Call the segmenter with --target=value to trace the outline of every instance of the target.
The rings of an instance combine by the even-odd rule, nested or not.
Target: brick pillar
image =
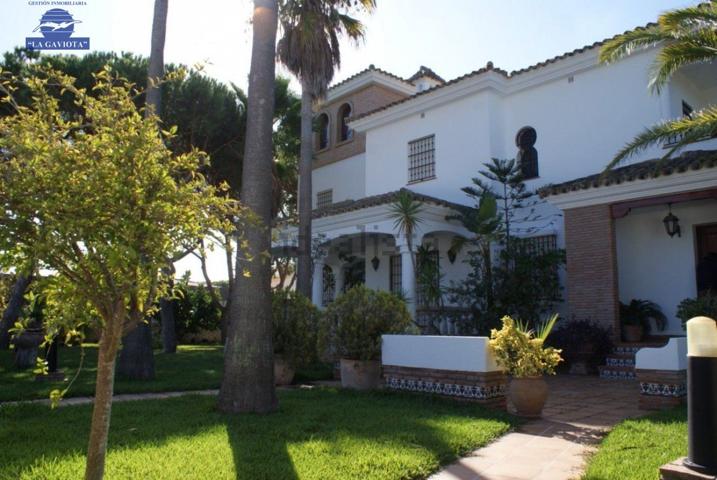
[[[619,341],[620,335],[618,314],[619,310],[615,229],[609,205],[598,205],[565,210],[564,215],[566,242],[567,283],[566,287],[569,312],[569,316],[578,320],[589,319],[613,330],[614,340]]]

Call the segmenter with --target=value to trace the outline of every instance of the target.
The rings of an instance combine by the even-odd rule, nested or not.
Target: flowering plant
[[[544,346],[544,342],[557,320],[558,316],[554,315],[535,332],[519,322],[514,321],[509,315],[502,318],[503,325],[500,330],[491,329],[490,345],[499,365],[505,369],[506,373],[518,378],[524,377],[539,376],[545,374],[554,374],[556,366],[563,360],[560,354],[562,350]]]

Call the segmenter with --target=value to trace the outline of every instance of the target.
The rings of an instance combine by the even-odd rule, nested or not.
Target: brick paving
[[[590,376],[574,376],[563,375],[549,378],[550,394],[541,419],[527,422],[516,431],[508,434],[485,447],[475,451],[432,476],[430,480],[569,480],[578,479],[584,470],[586,458],[593,453],[598,443],[614,425],[625,419],[640,416],[646,412],[638,410],[638,384],[632,380],[608,380]]]

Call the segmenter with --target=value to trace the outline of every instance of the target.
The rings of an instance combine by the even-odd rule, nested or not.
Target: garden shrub
[[[678,305],[677,316],[682,322],[684,328],[687,321],[698,316],[705,316],[717,320],[717,294],[709,293],[697,298],[691,298],[685,299]]]
[[[510,316],[503,316],[502,321],[503,325],[501,329],[492,329],[490,339],[490,346],[496,358],[498,364],[503,367],[506,373],[517,378],[554,374],[557,366],[562,360],[560,350],[545,345],[544,342],[552,327],[552,323],[543,335],[537,333],[516,322]]]
[[[360,360],[378,360],[381,354],[381,335],[405,333],[410,329],[412,322],[410,315],[403,300],[389,292],[372,290],[362,286],[356,286],[336,299],[325,311],[321,332],[321,345],[327,347],[341,358]]]
[[[176,298],[174,302],[175,314],[175,325],[177,337],[181,338],[185,335],[198,333],[202,331],[216,331],[220,329],[221,314],[221,310],[213,303],[211,295],[204,286],[196,286],[188,285],[183,283],[178,285],[175,289],[176,293]],[[156,319],[161,320],[157,312]]]
[[[547,343],[552,346],[561,350],[567,366],[577,361],[585,361],[590,370],[594,370],[600,365],[604,364],[605,357],[613,351],[612,333],[609,329],[589,320],[573,320],[568,322],[561,322],[548,338]]]
[[[295,367],[309,364],[315,361],[317,357],[317,344],[318,330],[321,312],[308,298],[296,292],[285,290],[280,290],[273,293],[272,302],[273,324],[273,341],[274,353],[283,356],[289,364]]]

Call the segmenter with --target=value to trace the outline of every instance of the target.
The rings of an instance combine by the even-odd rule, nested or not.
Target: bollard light
[[[710,475],[717,475],[717,323],[712,319],[705,317],[697,317],[687,321],[688,367],[688,456],[683,463],[689,468],[698,472]]]

